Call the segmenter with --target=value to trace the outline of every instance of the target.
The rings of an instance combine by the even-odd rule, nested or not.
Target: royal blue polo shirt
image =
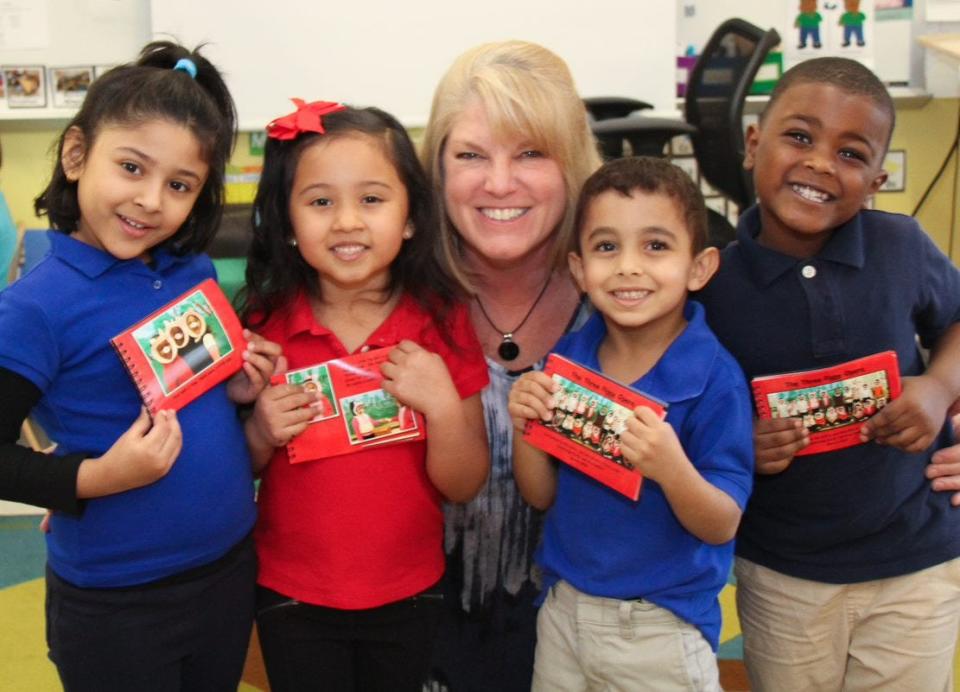
[[[54,232],[50,254],[22,278],[0,293],[0,365],[30,380],[43,394],[32,413],[57,445],[56,454],[84,453],[96,457],[107,451],[138,417],[142,403],[137,390],[110,343],[111,338],[215,273],[207,256],[177,256],[155,249],[152,267],[137,259],[123,261],[67,235]],[[49,565],[60,577],[80,587],[120,587],[152,581],[214,561],[250,532],[255,518],[250,461],[241,424],[222,383],[180,410],[177,415],[183,434],[183,448],[167,476],[148,486],[88,501],[81,515],[54,514],[47,537]]]
[[[885,350],[896,350],[903,376],[920,375],[924,368],[916,337],[928,348],[960,317],[960,273],[911,217],[865,210],[837,229],[819,253],[810,259],[797,259],[759,245],[760,221],[757,207],[741,216],[736,241],[723,251],[720,271],[697,297],[706,307],[709,324],[727,349],[736,357],[748,377],[826,367]],[[799,457],[781,474],[758,476],[738,537],[736,554],[791,576],[832,583],[851,583],[911,573],[960,555],[960,511],[949,506],[949,493],[934,493],[923,473],[933,451],[951,443],[946,427],[930,450],[915,455],[872,443],[826,453]]]
[[[716,651],[722,617],[717,597],[726,582],[733,556],[733,542],[710,546],[694,536],[679,523],[661,488],[651,479],[644,479],[638,502],[629,499],[569,466],[559,464],[556,500],[546,516],[543,541],[536,557],[543,570],[545,591],[561,578],[588,595],[620,599],[644,599],[668,610],[698,628]],[[649,372],[631,385],[634,389],[668,403],[666,421],[673,426],[686,454],[700,474],[743,508],[750,493],[753,475],[752,414],[748,390],[740,368],[706,326],[702,306],[689,301],[684,314],[689,323]],[[600,372],[598,350],[608,330],[601,314],[596,312],[582,329],[560,339],[555,352]]]

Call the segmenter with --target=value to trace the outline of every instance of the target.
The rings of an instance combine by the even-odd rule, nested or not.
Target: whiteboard
[[[204,53],[225,72],[226,81],[237,103],[241,130],[260,130],[272,119],[293,109],[288,98],[339,101],[359,106],[375,105],[389,111],[408,126],[423,126],[427,121],[434,87],[456,56],[478,43],[514,39],[533,41],[548,47],[567,61],[582,96],[619,95],[644,99],[663,112],[675,112],[676,9],[674,3],[655,0],[486,0],[468,3],[454,0],[402,0],[241,2],[234,0],[150,0],[151,26],[155,38],[175,37],[186,44],[210,43]]]

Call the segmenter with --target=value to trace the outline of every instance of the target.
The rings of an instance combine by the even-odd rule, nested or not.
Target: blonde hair
[[[539,45],[521,41],[507,41],[480,45],[459,56],[440,81],[434,95],[430,117],[424,133],[421,155],[433,192],[439,220],[444,253],[457,279],[470,291],[471,282],[462,265],[458,235],[448,216],[443,188],[442,154],[447,139],[457,119],[475,98],[483,104],[495,137],[522,133],[533,145],[558,162],[563,176],[566,193],[565,212],[554,234],[551,261],[556,269],[566,266],[566,251],[572,235],[577,198],[581,185],[600,164],[596,142],[589,128],[586,112],[566,63],[551,51]]]

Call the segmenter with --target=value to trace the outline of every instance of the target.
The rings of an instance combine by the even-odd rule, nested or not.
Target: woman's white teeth
[[[796,184],[792,186],[793,191],[805,199],[816,202],[826,202],[830,197],[828,194],[807,186],[799,185]]]
[[[127,217],[122,216],[123,221],[129,225],[135,228],[140,229],[144,229],[145,225],[137,222]]]
[[[481,211],[486,217],[496,221],[508,221],[516,219],[526,213],[527,208],[482,208]]]

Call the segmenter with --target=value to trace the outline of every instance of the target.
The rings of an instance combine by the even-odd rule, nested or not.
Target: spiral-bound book
[[[145,405],[152,415],[163,409],[178,410],[240,370],[243,362],[242,355],[246,345],[241,324],[228,300],[214,279],[207,279],[113,338],[111,342],[139,390]]]
[[[526,423],[523,440],[633,500],[639,498],[643,477],[621,454],[620,437],[634,408],[641,406],[650,408],[662,419],[666,414],[666,404],[611,379],[600,373],[555,354],[549,354],[544,370],[560,387],[554,395],[553,415],[550,421],[531,420]]]
[[[825,452],[861,444],[860,430],[864,422],[876,414],[901,393],[901,382],[896,351],[885,351],[825,368],[757,377],[751,381],[758,416],[762,419],[783,418],[794,418],[802,421],[810,436],[810,444],[795,454],[801,456]]]
[[[316,411],[306,430],[292,439],[286,448],[290,462],[296,463],[352,453],[369,447],[424,439],[426,431],[423,415],[402,404],[381,388],[382,376],[380,366],[388,357],[390,348],[382,348],[351,355],[276,375],[271,382],[297,384],[314,395],[314,401],[307,405]]]

